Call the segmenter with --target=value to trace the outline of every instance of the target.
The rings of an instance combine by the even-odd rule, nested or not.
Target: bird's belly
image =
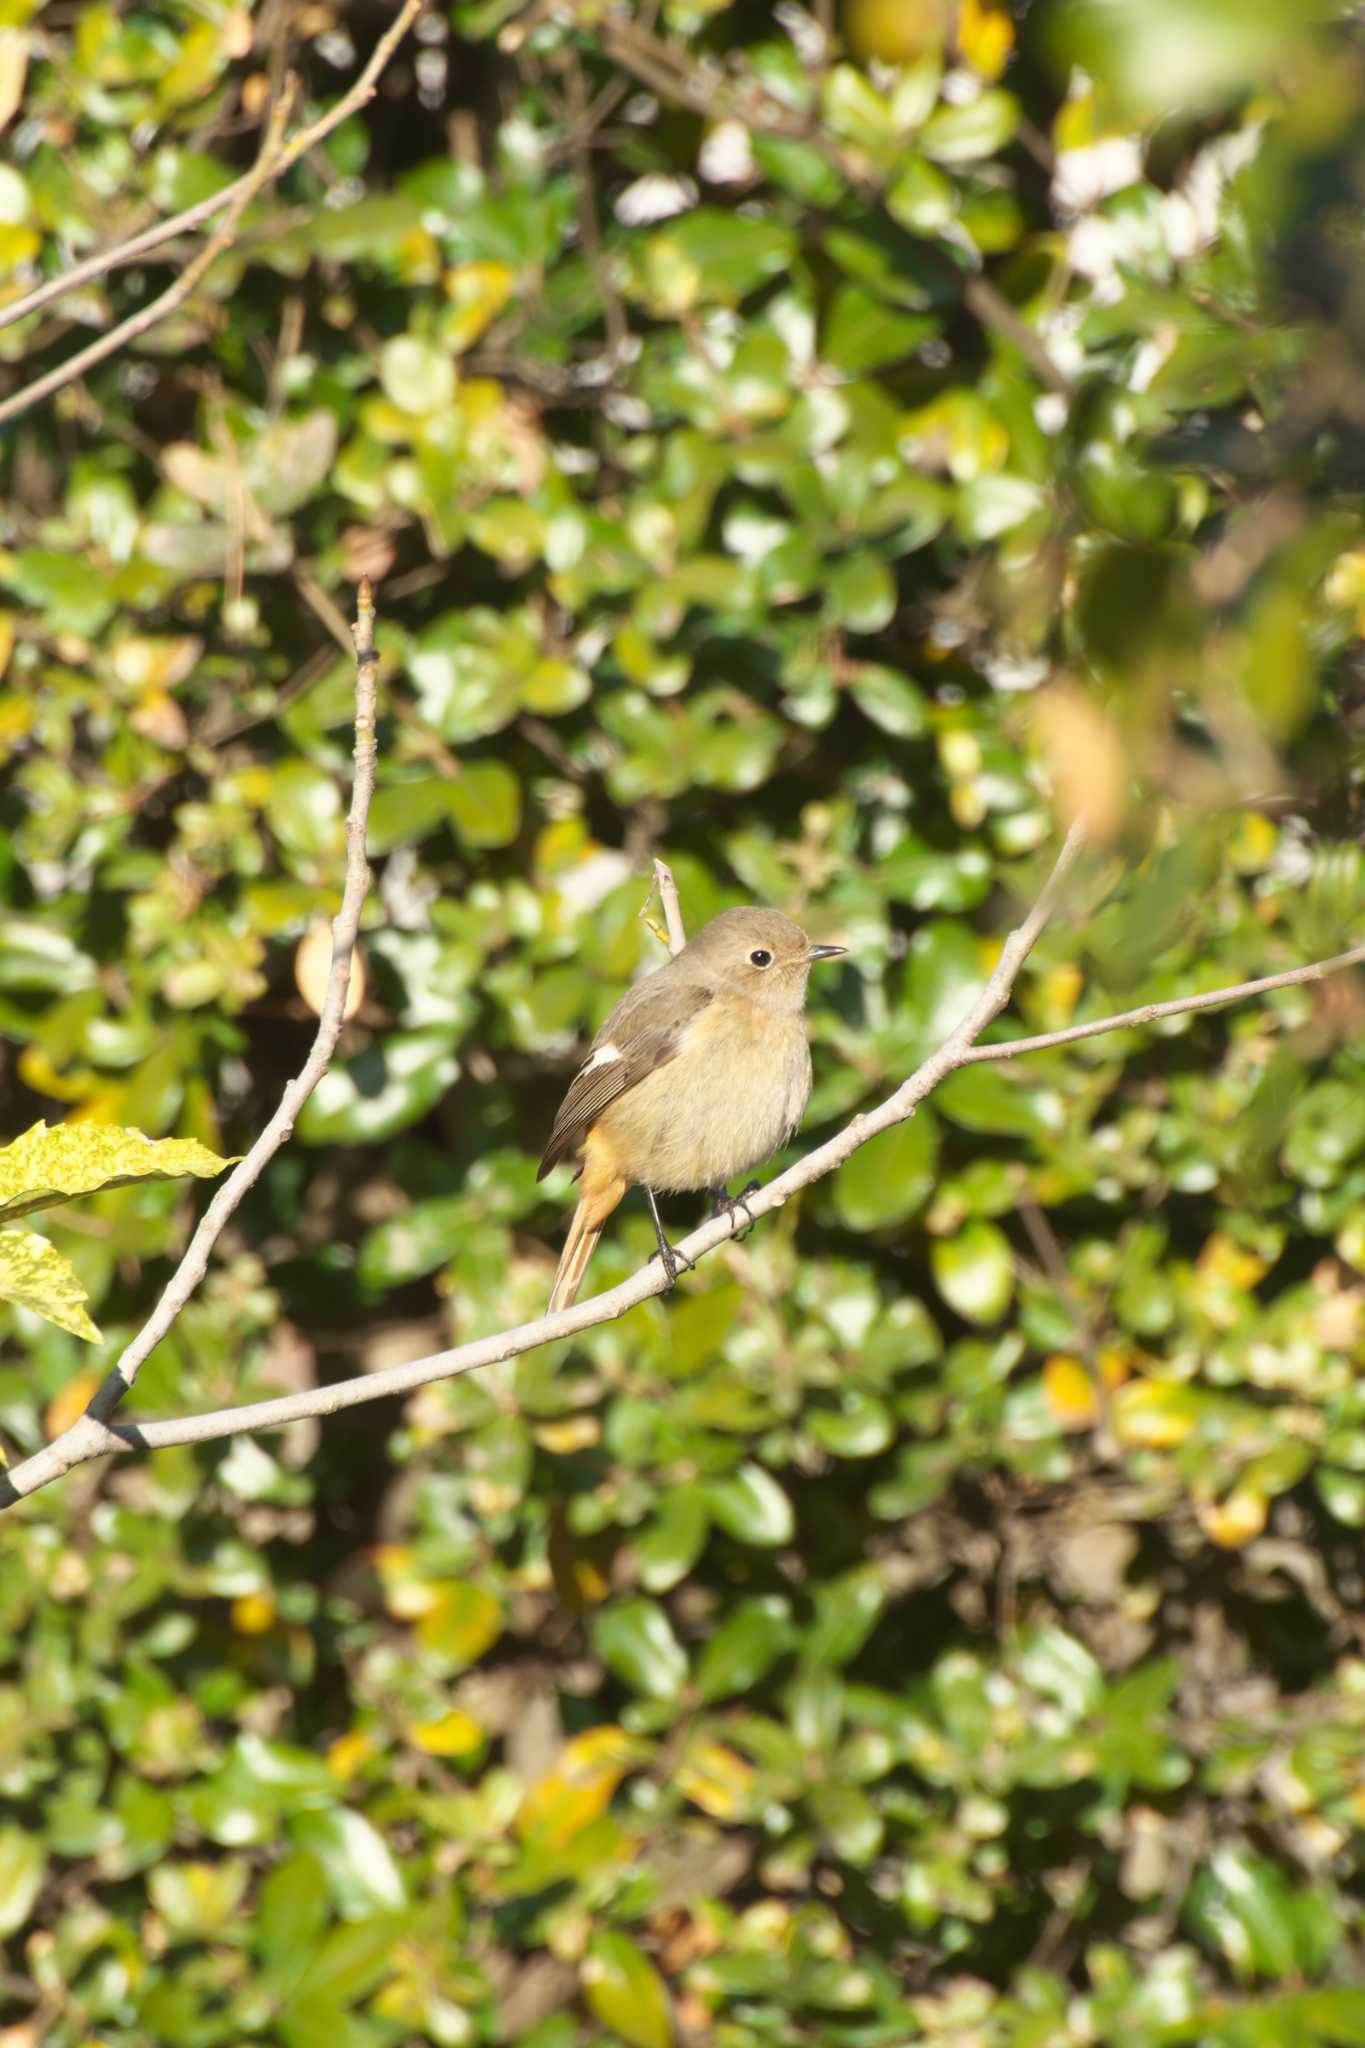
[[[666,1192],[713,1188],[765,1161],[784,1144],[801,1120],[811,1088],[811,1063],[804,1025],[798,1020],[769,1022],[761,1055],[756,1055],[745,1030],[737,1046],[719,1031],[706,1034],[705,1050],[695,1046],[650,1074],[604,1112],[598,1123],[624,1175]]]

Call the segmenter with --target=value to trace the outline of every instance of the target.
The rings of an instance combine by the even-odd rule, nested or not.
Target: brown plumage
[[[709,1190],[724,1202],[726,1181],[771,1157],[798,1126],[810,1092],[811,1070],[803,1011],[811,963],[844,952],[839,946],[814,946],[801,928],[776,912],[753,907],[725,912],[705,926],[676,957],[629,991],[607,1018],[565,1096],[540,1165],[539,1178],[565,1157],[578,1161],[582,1189],[551,1293],[551,1311],[572,1303],[605,1222],[632,1183],[645,1186],[669,1280],[676,1276],[676,1264],[659,1222],[653,1191]]]

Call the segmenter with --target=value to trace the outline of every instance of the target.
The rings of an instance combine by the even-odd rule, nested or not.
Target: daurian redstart
[[[668,1279],[676,1278],[676,1259],[662,1232],[654,1191],[710,1191],[718,1207],[730,1204],[725,1182],[768,1159],[801,1123],[813,1077],[803,1013],[811,963],[843,954],[845,947],[813,944],[803,929],[778,912],[746,906],[713,918],[671,961],[631,989],[610,1013],[567,1091],[540,1166],[539,1179],[565,1157],[577,1160],[582,1187],[550,1296],[551,1312],[573,1303],[604,1223],[632,1184],[645,1186]]]

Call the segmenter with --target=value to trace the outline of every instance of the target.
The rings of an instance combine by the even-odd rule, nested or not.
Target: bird
[[[748,906],[725,911],[707,923],[669,962],[634,985],[609,1014],[565,1093],[538,1171],[538,1181],[562,1160],[573,1159],[582,1186],[550,1295],[550,1312],[572,1305],[604,1225],[631,1185],[644,1186],[668,1283],[675,1284],[679,1259],[663,1234],[655,1192],[709,1191],[715,1215],[743,1204],[728,1195],[726,1182],[771,1157],[798,1128],[809,1097],[813,1076],[803,1009],[811,965],[846,953],[841,945],[815,944],[797,923],[770,908]]]

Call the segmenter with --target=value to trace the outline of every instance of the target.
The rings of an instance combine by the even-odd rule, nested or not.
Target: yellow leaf
[[[350,1731],[334,1740],[327,1750],[325,1760],[328,1771],[339,1780],[345,1781],[353,1777],[376,1752],[377,1746],[370,1733],[359,1729]]]
[[[517,1832],[525,1839],[533,1837],[544,1847],[563,1848],[604,1813],[620,1781],[642,1758],[641,1746],[620,1727],[611,1724],[587,1731],[567,1742],[555,1766],[527,1791],[517,1815]]]
[[[718,1820],[733,1820],[748,1812],[756,1772],[747,1761],[727,1745],[708,1739],[693,1744],[673,1780],[684,1797]]]
[[[1005,68],[1014,45],[1014,28],[1009,15],[1001,8],[985,4],[983,0],[962,0],[957,32],[958,47],[966,63],[982,77],[997,79]]]
[[[42,238],[39,232],[30,226],[13,223],[0,223],[0,274],[7,274],[31,262],[42,246]]]
[[[495,261],[473,261],[456,266],[447,272],[444,283],[452,304],[440,323],[440,336],[445,345],[457,354],[468,348],[482,335],[508,302],[516,280],[516,273],[509,265]]]
[[[1045,1398],[1052,1415],[1062,1429],[1070,1431],[1083,1430],[1093,1425],[1098,1415],[1098,1400],[1093,1377],[1079,1359],[1063,1354],[1054,1354],[1045,1361],[1042,1374]]]
[[[1268,1505],[1265,1495],[1256,1488],[1243,1484],[1234,1488],[1221,1503],[1201,1504],[1197,1506],[1198,1519],[1212,1542],[1225,1549],[1237,1549],[1252,1541],[1263,1532],[1267,1521]]]
[[[118,640],[109,650],[110,663],[119,682],[132,692],[173,689],[191,675],[203,650],[203,640],[193,635],[164,636],[128,635]]]
[[[84,1068],[63,1074],[54,1066],[47,1049],[34,1041],[23,1048],[18,1057],[18,1077],[32,1090],[61,1102],[76,1103],[84,1099],[97,1080],[92,1069]]]
[[[107,1187],[187,1176],[215,1177],[230,1163],[194,1140],[152,1140],[139,1130],[89,1122],[69,1123],[50,1129],[40,1121],[0,1151],[0,1221]]]
[[[276,1603],[268,1594],[251,1593],[239,1596],[232,1601],[230,1612],[232,1627],[241,1635],[259,1635],[267,1633],[273,1628],[277,1617]]]
[[[404,1736],[415,1747],[427,1754],[439,1757],[461,1758],[476,1753],[486,1741],[486,1732],[472,1716],[459,1709],[452,1709],[435,1720],[407,1728]]]
[[[599,1419],[594,1415],[580,1415],[541,1425],[534,1433],[537,1445],[557,1456],[567,1456],[595,1445],[600,1441],[601,1427]]]
[[[1261,873],[1271,864],[1280,843],[1280,830],[1275,821],[1258,812],[1246,812],[1241,815],[1226,848],[1227,859],[1236,871],[1243,874]]]
[[[60,1435],[82,1415],[101,1381],[101,1376],[93,1371],[85,1371],[68,1380],[49,1403],[44,1416],[44,1429],[46,1437],[51,1440]]]
[[[502,1632],[503,1618],[501,1606],[494,1596],[479,1586],[466,1582],[448,1582],[440,1585],[435,1603],[417,1621],[417,1633],[424,1646],[441,1654],[460,1666],[472,1664],[494,1643]]]
[[[843,36],[852,54],[863,64],[875,61],[890,65],[905,65],[942,48],[947,22],[946,0],[846,0],[842,20]]]
[[[1185,1385],[1138,1378],[1123,1386],[1116,1397],[1115,1416],[1117,1435],[1126,1446],[1137,1448],[1173,1448],[1183,1443],[1196,1427],[1198,1403],[1195,1392]]]
[[[1365,548],[1357,548],[1340,555],[1329,572],[1324,585],[1324,594],[1331,605],[1353,611],[1356,634],[1365,636]]]
[[[1250,1291],[1267,1272],[1266,1262],[1255,1254],[1239,1246],[1222,1232],[1213,1232],[1201,1250],[1197,1264],[1198,1276],[1206,1283],[1227,1286],[1239,1291]]]
[[[0,1298],[32,1312],[85,1341],[100,1342],[100,1333],[87,1312],[87,1294],[67,1259],[48,1241],[32,1232],[0,1231]]]
[[[1039,998],[1048,1030],[1064,1027],[1071,1019],[1084,984],[1084,978],[1081,969],[1073,963],[1066,963],[1052,969],[1042,976],[1037,985]]]

